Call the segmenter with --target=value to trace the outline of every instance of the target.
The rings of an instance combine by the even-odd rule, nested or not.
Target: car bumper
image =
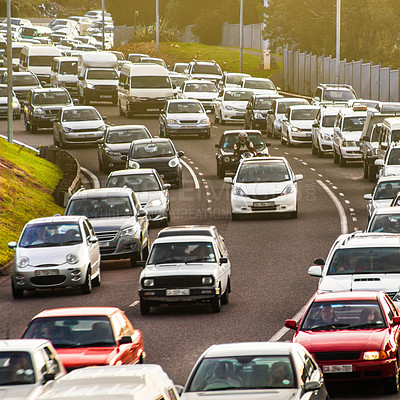
[[[7,105],[0,107],[0,118],[2,117],[6,117],[5,118],[8,116],[8,110]],[[20,116],[21,114],[21,108],[17,106],[13,106],[13,116]]]
[[[220,289],[213,287],[204,287],[200,288],[193,288],[171,289],[139,289],[139,298],[154,304],[167,303],[183,303],[181,302],[192,303],[208,301],[214,298],[216,294],[220,294]],[[179,291],[182,294],[176,295]]]
[[[221,113],[223,120],[227,121],[236,122],[243,122],[245,117],[245,111],[240,111],[234,110],[230,111],[226,110],[222,110]]]
[[[102,158],[104,166],[105,166],[109,168],[115,168],[125,169],[126,163],[127,162],[121,159],[122,154],[118,155],[119,156],[109,155],[103,152]]]
[[[306,144],[311,143],[312,139],[311,132],[291,132],[289,133],[291,142],[297,144],[308,143]]]
[[[362,154],[359,147],[340,147],[339,150],[340,153],[343,158],[350,161],[361,161],[362,159]]]
[[[33,115],[31,114],[30,120],[35,126],[43,128],[52,128],[53,126],[53,122],[56,118],[56,115],[40,116]]]
[[[321,152],[333,152],[333,142],[332,140],[328,140],[322,139],[320,136],[319,141],[319,148]]]
[[[167,220],[168,218],[168,209],[166,203],[164,206],[156,207],[149,207],[143,206],[144,208],[147,212],[147,217],[150,223],[151,222],[162,222]]]
[[[166,133],[170,135],[191,135],[189,134],[199,135],[210,134],[210,125],[207,124],[191,125],[190,126],[182,125],[171,124],[166,126]]]
[[[103,138],[104,132],[102,131],[91,131],[82,133],[78,132],[71,132],[67,133],[63,132],[62,135],[64,142],[68,144],[97,144],[101,142]]]
[[[166,100],[167,99],[151,99],[147,100],[142,100],[135,102],[131,102],[130,100],[128,108],[130,113],[136,113],[140,114],[151,113],[156,113],[158,114],[164,105]]]
[[[295,212],[297,209],[297,197],[295,193],[286,195],[280,196],[267,200],[257,200],[246,197],[232,195],[231,198],[232,213],[237,214],[253,214],[276,213]]]

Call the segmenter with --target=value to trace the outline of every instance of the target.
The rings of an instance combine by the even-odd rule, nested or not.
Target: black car
[[[226,172],[235,172],[239,163],[240,159],[238,156],[234,155],[234,144],[238,142],[238,136],[240,132],[246,132],[248,135],[248,140],[253,143],[255,151],[262,156],[269,156],[268,147],[271,144],[264,142],[262,134],[259,130],[230,130],[224,132],[220,139],[219,143],[214,146],[217,148],[216,158],[217,166],[217,176],[224,179]]]
[[[119,126],[108,126],[105,133],[104,139],[98,146],[98,162],[100,171],[107,173],[113,169],[124,168],[126,163],[120,156],[128,154],[131,143],[135,140],[152,138],[152,136],[148,129],[143,125],[121,125]]]
[[[122,159],[126,160],[126,168],[155,168],[165,182],[174,184],[179,188],[183,187],[182,166],[180,158],[184,155],[184,151],[177,151],[172,141],[167,138],[155,138],[151,139],[143,139],[132,142],[129,151],[128,156],[122,156]]]
[[[245,129],[257,129],[263,132],[266,132],[266,120],[267,112],[271,107],[275,98],[283,97],[279,95],[274,96],[260,95],[253,95],[249,101],[246,107],[244,125]]]

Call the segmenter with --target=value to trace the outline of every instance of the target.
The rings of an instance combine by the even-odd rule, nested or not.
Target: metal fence
[[[352,85],[360,98],[377,100],[382,101],[400,101],[400,82],[399,69],[391,70],[391,67],[383,67],[371,63],[366,63],[362,60],[349,62],[340,59],[339,70],[340,83]],[[285,91],[292,92],[303,95],[312,96],[318,84],[323,83],[336,83],[336,58],[321,56],[317,57],[311,53],[288,50],[284,50],[283,55],[283,70],[284,80],[283,87]]]

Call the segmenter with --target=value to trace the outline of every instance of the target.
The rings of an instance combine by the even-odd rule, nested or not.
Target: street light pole
[[[340,80],[340,18],[341,14],[340,10],[341,6],[341,0],[337,0],[336,11],[337,11],[336,16],[336,83],[339,84]]]
[[[102,0],[102,49],[104,52],[105,48],[105,34],[104,17],[104,11],[105,13],[104,6],[104,0]]]
[[[159,0],[156,0],[156,50],[158,53],[159,49]]]
[[[13,109],[12,98],[13,100],[12,91],[12,48],[11,25],[11,0],[7,0],[6,10],[7,18],[7,106],[7,117],[8,115],[7,123],[7,135],[9,143],[13,143]]]
[[[243,0],[240,0],[240,73],[242,73],[243,63]]]

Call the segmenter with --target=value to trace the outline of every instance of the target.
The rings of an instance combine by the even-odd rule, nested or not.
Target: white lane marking
[[[210,203],[213,201],[211,199],[207,199],[207,202]]]
[[[190,164],[194,164],[194,162],[190,160],[189,162]]]
[[[294,160],[299,161],[299,158],[298,157],[294,157],[293,156]]]
[[[350,204],[350,201],[349,200],[345,200],[343,201],[347,204]]]
[[[213,208],[209,207],[208,206],[207,211],[211,211],[212,209]]]
[[[352,218],[353,222],[357,222],[358,221],[357,217],[354,217]]]
[[[313,169],[311,166],[310,170],[315,172],[316,171],[314,167]]]
[[[195,189],[200,189],[200,187],[199,182],[195,173],[193,170],[185,161],[181,160],[182,164],[187,168],[193,179],[195,185]]]
[[[201,176],[203,176],[203,173],[201,172],[197,173]]]
[[[289,155],[289,153],[288,152],[284,152],[285,155]]]
[[[195,168],[194,166],[195,170],[199,170],[199,167],[195,166]]]
[[[324,176],[322,174],[318,174],[318,176],[322,178]]]
[[[211,193],[210,192],[206,192],[207,197],[208,196],[211,196]]]
[[[349,208],[350,213],[351,212],[355,212],[354,208]]]
[[[340,201],[336,196],[322,181],[318,180],[316,182],[324,189],[335,205],[338,211],[340,219],[341,230],[341,234],[345,234],[348,233],[348,227],[346,214],[344,209]]]
[[[129,305],[129,307],[133,307],[139,304],[141,302],[137,301],[134,301],[133,303]]]
[[[333,189],[336,190],[337,190],[337,187],[336,186],[332,186]]]
[[[278,341],[289,331],[289,328],[287,328],[284,326],[275,334],[267,341],[269,341],[273,342]],[[298,321],[304,313],[308,303],[291,319],[296,319],[294,320]]]
[[[278,147],[274,147],[275,150],[279,150],[279,148]]]
[[[344,194],[340,192],[339,195],[339,196],[344,197]]]
[[[354,227],[354,231],[358,231],[360,229],[358,227]]]
[[[331,181],[327,179],[325,180],[327,183],[331,183]]]
[[[307,166],[308,165],[307,162],[302,162],[303,165]]]

